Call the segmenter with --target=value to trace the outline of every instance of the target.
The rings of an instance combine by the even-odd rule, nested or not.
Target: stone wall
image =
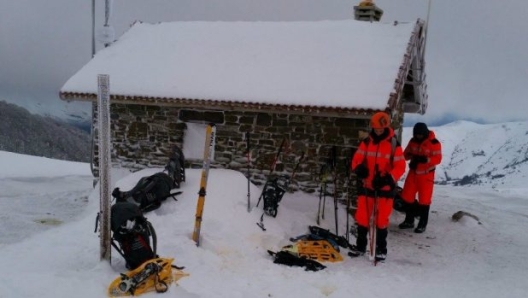
[[[246,112],[240,111],[205,111],[194,109],[140,105],[111,104],[112,163],[135,170],[150,167],[161,167],[165,165],[171,148],[175,145],[183,147],[186,122],[201,123],[208,123],[212,122],[217,124],[217,139],[215,157],[212,167],[237,170],[246,174],[247,166],[245,134],[248,130],[251,134],[252,160],[251,175],[253,183],[259,185],[263,183],[269,173],[270,167],[281,141],[285,137],[287,145],[275,170],[275,174],[286,174],[291,172],[301,152],[305,152],[305,157],[297,171],[292,188],[310,192],[316,191],[319,187],[321,165],[328,159],[332,147],[336,146],[339,186],[345,181],[346,161],[352,155],[360,140],[366,136],[369,123],[368,119],[339,118],[281,113]],[[198,160],[187,160],[186,167],[199,168],[202,163]],[[97,146],[95,152],[94,165],[97,170]],[[400,123],[401,117],[395,117]]]

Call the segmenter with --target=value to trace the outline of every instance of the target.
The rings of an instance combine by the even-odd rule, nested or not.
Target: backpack
[[[165,169],[167,171],[168,175],[173,181],[173,188],[180,188],[181,182],[185,182],[185,160],[184,155],[182,151],[178,146],[174,146]]]
[[[157,257],[156,252],[156,248],[157,240],[155,231],[151,223],[144,217],[142,212],[136,204],[128,202],[118,202],[111,207],[111,220],[110,220],[112,235],[111,245],[122,255],[126,262],[126,267],[131,270],[135,269],[145,262]]]
[[[128,202],[137,204],[142,212],[146,212],[154,210],[160,207],[162,202],[169,197],[179,194],[180,192],[172,194],[170,192],[173,187],[173,179],[166,173],[160,172],[150,176],[143,177],[139,180],[134,188],[128,191],[122,192],[119,188],[115,188],[112,193],[112,197],[116,198],[116,202]]]

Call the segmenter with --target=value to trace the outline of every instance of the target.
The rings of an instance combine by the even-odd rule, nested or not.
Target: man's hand
[[[428,162],[428,158],[425,156],[424,156],[416,155],[418,156],[414,156],[413,159],[415,159],[417,163],[426,163]]]
[[[363,179],[367,178],[369,174],[369,171],[367,167],[363,164],[359,164],[355,169],[354,171],[358,178]]]
[[[418,164],[422,163],[426,163],[428,162],[428,158],[425,156],[416,155],[412,157],[410,163],[409,162],[409,167],[411,170],[415,170]]]
[[[379,190],[384,187],[387,186],[388,186],[392,189],[394,188],[395,184],[393,177],[389,174],[386,174],[382,176],[379,174],[377,174],[374,178],[372,184],[373,188],[377,190]]]

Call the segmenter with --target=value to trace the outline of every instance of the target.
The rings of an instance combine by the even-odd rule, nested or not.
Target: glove
[[[412,158],[409,164],[409,168],[412,170],[416,170],[418,164],[416,160],[413,158]]]
[[[389,186],[391,190],[392,189],[394,188],[395,184],[394,180],[390,174],[386,174],[382,176],[378,174],[374,177],[372,184],[373,188],[377,190],[379,190],[384,187],[387,186]]]
[[[359,164],[354,171],[358,178],[363,179],[367,178],[369,174],[369,171],[367,167],[363,164]]]
[[[419,155],[415,156],[412,158],[417,161],[415,162],[417,163],[426,163],[428,162],[428,158],[426,156],[422,156]]]
[[[415,170],[418,164],[421,163],[426,163],[428,162],[428,158],[424,156],[416,155],[412,157],[410,163],[409,162],[409,167],[411,170]]]

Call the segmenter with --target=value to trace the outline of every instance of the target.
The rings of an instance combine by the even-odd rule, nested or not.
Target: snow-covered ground
[[[13,243],[18,242],[36,233],[44,231],[52,227],[75,220],[80,212],[86,209],[89,194],[93,191],[92,182],[93,178],[90,172],[89,164],[56,160],[39,157],[23,155],[0,151],[0,215],[1,221],[0,236],[0,248]]]
[[[403,220],[404,215],[394,211],[388,237],[389,251],[386,263],[374,267],[367,257],[352,259],[346,256],[346,249],[341,249],[344,262],[324,264],[328,267],[320,272],[307,272],[300,268],[274,264],[266,249],[277,250],[290,243],[288,238],[307,233],[309,225],[315,225],[318,196],[300,193],[285,194],[276,218],[264,217],[267,232],[256,226],[263,209],[254,207],[261,188],[251,185],[252,212],[247,212],[247,181],[242,174],[228,170],[212,169],[210,174],[199,247],[191,240],[201,170],[187,169],[187,180],[182,186],[178,201],[168,199],[159,209],[146,214],[158,233],[158,253],[164,257],[174,257],[190,276],[183,278],[165,294],[144,294],[145,297],[451,297],[527,297],[528,291],[525,274],[528,269],[528,260],[524,256],[528,247],[528,205],[527,188],[522,179],[515,180],[506,188],[494,188],[483,186],[458,187],[437,185],[428,228],[424,234],[398,230],[397,224]],[[99,191],[91,190],[92,180],[88,165],[0,152],[0,244],[0,297],[104,297],[109,283],[125,270],[124,261],[114,250],[111,264],[99,261],[99,239],[94,230],[95,216],[99,208]],[[125,190],[133,187],[139,178],[162,170],[147,169],[131,174],[116,168],[112,174],[113,185]],[[333,200],[327,200],[325,219],[321,225],[334,231]],[[467,216],[454,223],[450,216],[460,210],[476,215],[482,224]],[[338,214],[340,234],[345,230],[345,211],[341,207]]]

